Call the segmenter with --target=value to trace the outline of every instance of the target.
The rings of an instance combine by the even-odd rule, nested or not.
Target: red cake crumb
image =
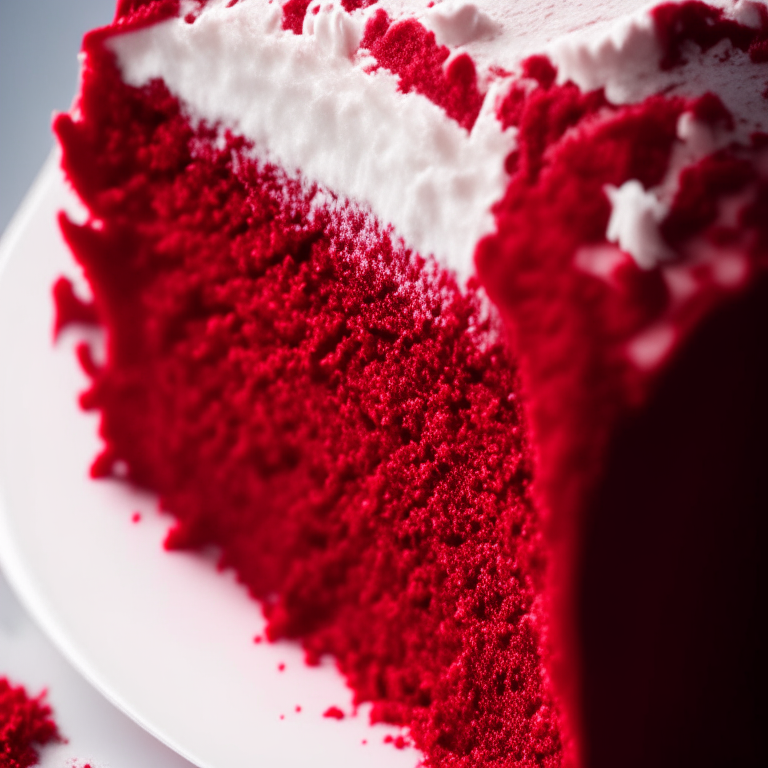
[[[342,6],[347,12],[351,13],[355,10],[362,8],[366,8],[374,4],[378,0],[342,0]]]
[[[475,67],[471,58],[465,52],[456,56],[445,66],[451,51],[445,46],[438,45],[434,34],[413,18],[391,23],[384,9],[379,9],[367,22],[361,47],[369,49],[379,65],[399,75],[399,89],[404,92],[414,91],[423,95],[445,110],[447,114],[465,128],[471,130],[482,106],[482,96],[479,92]]]
[[[60,277],[53,286],[53,294],[55,306],[54,337],[58,336],[65,327],[76,324],[97,325],[99,320],[93,303],[84,301],[77,296],[70,280],[64,277]]]
[[[345,718],[345,713],[338,707],[334,705],[329,707],[323,714],[323,717],[331,719],[341,720]]]
[[[396,748],[400,750],[404,749],[409,744],[406,738],[401,735],[394,737],[388,734],[383,740],[385,744],[392,744]]]
[[[310,2],[310,0],[288,0],[282,6],[282,28],[292,32],[297,35],[301,34],[305,15]]]
[[[0,765],[4,768],[28,768],[37,764],[39,756],[37,748],[61,740],[57,727],[52,717],[52,710],[45,702],[45,692],[31,698],[23,686],[15,686],[5,677],[0,677]]]
[[[169,18],[178,16],[180,4],[180,0],[118,0],[114,23],[123,25],[127,29],[136,29],[154,24]]]

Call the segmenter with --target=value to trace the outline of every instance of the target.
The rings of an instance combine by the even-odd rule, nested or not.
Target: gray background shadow
[[[86,30],[111,22],[116,0],[0,0],[0,232],[5,229],[54,144],[50,126],[53,112],[68,110],[76,90],[78,77],[78,54],[82,37]]]

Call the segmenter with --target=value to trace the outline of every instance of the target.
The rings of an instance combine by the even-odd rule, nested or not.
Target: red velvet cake
[[[93,464],[93,477],[118,476],[155,492],[174,520],[168,548],[214,549],[263,607],[270,637],[300,641],[310,665],[330,654],[359,702],[372,702],[372,719],[403,725],[428,766],[756,766],[766,763],[765,570],[768,406],[768,6],[759,2],[666,4],[644,9],[629,0],[606,0],[590,9],[450,0],[120,0],[114,24],[85,36],[81,92],[71,113],[55,119],[66,175],[91,214],[83,226],[62,218],[62,230],[93,291],[93,304],[80,303],[65,280],[55,286],[59,322],[97,322],[106,329],[107,359],[97,364],[84,345],[79,356],[93,383],[81,405],[100,412],[104,451]]]

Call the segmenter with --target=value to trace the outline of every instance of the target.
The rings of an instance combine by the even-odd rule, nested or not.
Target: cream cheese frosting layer
[[[681,124],[680,139],[668,177],[659,189],[645,190],[634,180],[620,190],[605,190],[614,211],[606,236],[648,269],[668,257],[656,228],[667,212],[682,168],[724,145],[746,142],[751,132],[768,129],[762,69],[750,65],[749,56],[726,40],[705,52],[691,48],[683,65],[664,72],[649,5],[632,0],[601,0],[588,9],[559,4],[557,9],[541,4],[542,16],[528,36],[520,32],[529,4],[496,0],[444,0],[433,5],[424,0],[383,0],[348,14],[337,0],[311,0],[301,36],[282,29],[282,6],[275,0],[211,0],[200,11],[195,1],[174,18],[137,31],[116,34],[108,41],[126,83],[138,87],[160,78],[182,104],[193,124],[204,121],[249,139],[258,158],[275,163],[289,173],[369,208],[376,218],[423,255],[432,255],[464,281],[474,272],[473,255],[479,239],[494,231],[493,205],[503,197],[508,181],[504,160],[516,147],[516,128],[502,129],[495,107],[515,77],[487,69],[493,62],[514,72],[522,57],[538,50],[549,56],[558,69],[558,82],[572,81],[584,90],[604,87],[609,100],[617,104],[635,103],[658,91],[690,98],[714,91],[734,116],[734,129],[702,142]],[[466,51],[478,62],[485,95],[481,113],[469,133],[424,95],[401,92],[397,76],[382,68],[359,46],[366,20],[381,7],[394,18],[415,17],[456,53]],[[720,0],[730,16],[744,24],[759,23],[761,2]],[[195,10],[193,23],[184,20],[188,9]]]
[[[482,111],[469,133],[432,102],[417,94],[398,91],[398,77],[382,69],[372,70],[369,56],[349,54],[350,44],[361,31],[362,17],[356,20],[339,7],[326,3],[313,18],[309,34],[296,35],[281,28],[281,5],[263,0],[243,0],[230,8],[225,2],[210,2],[192,24],[178,17],[141,30],[115,36],[109,42],[126,83],[139,87],[159,77],[185,107],[192,121],[205,120],[251,140],[259,157],[280,165],[283,169],[366,206],[410,246],[425,255],[432,255],[463,279],[472,274],[475,243],[495,228],[491,208],[503,195],[508,179],[503,162],[515,145],[515,130],[503,130],[494,112],[499,81],[489,87]]]

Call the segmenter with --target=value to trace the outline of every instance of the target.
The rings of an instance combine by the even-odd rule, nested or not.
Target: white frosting
[[[438,43],[452,47],[459,46],[485,39],[491,39],[501,33],[501,26],[473,3],[462,0],[445,0],[426,11],[422,19],[425,26],[434,32]]]
[[[726,39],[704,52],[691,43],[684,50],[685,64],[666,71],[659,70],[662,54],[647,8],[615,22],[604,35],[594,36],[584,30],[556,41],[545,49],[558,70],[558,82],[573,81],[584,91],[603,87],[609,101],[615,104],[637,103],[656,93],[694,98],[713,91],[735,118],[735,131],[730,140],[746,141],[752,132],[768,130],[768,110],[762,94],[766,86],[766,70],[753,65],[747,53],[736,48]],[[715,0],[707,0],[711,5],[723,5],[729,16],[745,23],[759,23],[758,6],[766,7],[766,3],[744,0],[734,3]]]
[[[661,262],[671,258],[675,255],[664,242],[659,231],[659,225],[668,214],[668,206],[662,203],[657,195],[644,189],[638,180],[629,180],[619,187],[606,186],[606,192],[613,207],[607,230],[607,241],[618,244],[621,249],[631,254],[641,268],[649,269]]]
[[[436,18],[446,16],[454,30],[448,35],[465,38],[461,43],[452,43],[445,36],[441,39],[448,45],[458,45],[470,55],[480,68],[495,66],[514,71],[520,60],[531,54],[543,52],[551,43],[578,30],[587,30],[592,37],[602,37],[613,23],[647,5],[649,0],[596,0],[576,2],[565,0],[461,0],[378,0],[375,5],[365,10],[363,14],[373,13],[377,8],[384,8],[392,18],[415,17],[441,37],[445,28]],[[456,29],[463,21],[470,29],[463,31]]]
[[[400,93],[396,76],[386,71],[367,72],[368,57],[351,57],[360,37],[362,19],[353,18],[337,5],[324,1],[317,14],[308,13],[302,36],[281,29],[281,7],[266,0],[243,0],[228,9],[223,1],[208,4],[192,25],[178,17],[135,32],[116,36],[108,43],[117,56],[124,80],[135,87],[160,77],[185,106],[193,119],[217,123],[252,141],[258,155],[350,199],[369,206],[374,214],[423,255],[431,254],[463,278],[472,273],[474,247],[481,237],[495,229],[490,207],[503,195],[507,181],[503,160],[515,145],[514,130],[503,132],[493,110],[498,95],[493,87],[487,95],[483,109],[470,134],[449,118],[442,109],[417,93]]]
[[[324,3],[320,0],[314,0],[310,4],[303,23],[302,34],[306,36],[314,36],[315,45],[326,54],[349,58],[353,55],[358,48],[363,34],[363,26],[362,19],[353,17],[341,8],[328,3]]]
[[[613,208],[606,239],[633,255],[640,267],[651,268],[671,256],[657,228],[668,212],[683,168],[731,141],[744,141],[754,130],[768,130],[768,115],[762,95],[765,75],[726,40],[703,54],[695,45],[685,50],[686,66],[660,72],[661,53],[646,4],[637,0],[602,0],[585,6],[545,0],[533,4],[519,0],[441,0],[381,0],[367,8],[347,14],[338,0],[312,0],[298,36],[281,28],[282,9],[276,0],[241,0],[229,9],[227,0],[212,0],[199,13],[197,2],[188,3],[197,18],[191,25],[181,16],[138,31],[116,35],[109,42],[127,83],[138,87],[160,77],[183,104],[191,119],[218,125],[252,141],[257,156],[369,208],[377,218],[423,255],[431,254],[465,280],[473,271],[473,254],[479,238],[495,230],[491,207],[503,195],[508,181],[503,162],[515,146],[515,129],[502,131],[494,110],[509,81],[482,70],[492,64],[514,71],[523,56],[545,51],[558,68],[558,81],[572,80],[584,90],[604,87],[609,100],[621,104],[635,102],[660,91],[692,97],[714,90],[736,118],[735,130],[716,133],[683,115],[667,178],[656,188],[646,191],[636,179],[606,190]],[[397,76],[373,66],[375,62],[359,45],[367,19],[381,7],[393,18],[415,17],[435,32],[439,42],[467,51],[480,66],[480,81],[487,90],[482,112],[469,133],[429,100],[417,94],[399,92]],[[752,0],[721,0],[733,17],[746,24],[760,24],[759,5]]]
[[[581,32],[557,41],[547,51],[558,69],[558,82],[574,81],[583,91],[603,87],[609,100],[616,104],[636,103],[655,93],[695,98],[711,91],[718,96],[734,118],[734,129],[714,128],[696,121],[690,113],[683,113],[677,127],[678,136],[665,178],[659,186],[646,191],[638,180],[629,180],[619,188],[605,188],[613,209],[605,237],[633,256],[640,268],[650,269],[669,260],[674,254],[663,242],[658,227],[669,212],[683,170],[713,152],[734,143],[747,143],[753,131],[768,131],[768,110],[763,94],[768,72],[752,65],[748,54],[724,40],[705,52],[690,44],[684,51],[685,64],[666,71],[659,70],[662,53],[655,35],[651,18],[646,9],[614,24],[607,35],[593,38]],[[739,0],[735,3],[720,2],[731,18],[754,28],[760,24],[759,8],[767,5],[750,0]],[[717,6],[717,0],[708,1]]]

